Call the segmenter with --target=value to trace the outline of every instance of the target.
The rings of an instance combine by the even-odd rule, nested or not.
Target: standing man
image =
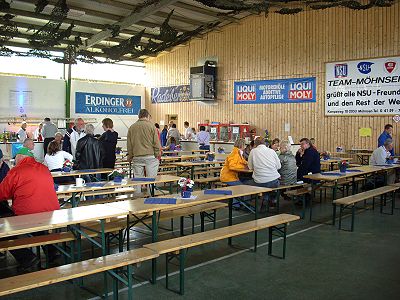
[[[94,126],[91,124],[86,124],[85,130],[86,132],[85,136],[79,139],[76,146],[75,157],[76,161],[77,169],[81,170],[86,169],[97,169],[103,167],[103,161],[105,157],[105,152],[102,143],[98,139],[94,137]]]
[[[199,145],[199,149],[202,150],[206,150],[210,151],[210,133],[205,130],[205,126],[200,126],[200,130],[197,135],[197,141]]]
[[[190,129],[189,123],[190,122],[186,121],[184,123],[185,130],[184,137],[186,140],[191,140],[193,136],[193,131],[191,127]]]
[[[297,180],[309,183],[311,180],[302,177],[310,173],[314,174],[316,173],[320,173],[321,169],[320,160],[320,155],[318,151],[312,146],[308,138],[302,138],[300,141],[300,148],[296,154],[296,163],[298,168],[297,171]]]
[[[20,129],[17,133],[17,138],[19,142],[23,143],[27,137],[27,131],[26,133],[27,124],[24,120],[21,124],[21,128]]]
[[[389,139],[393,140],[391,135],[393,130],[393,126],[390,124],[386,124],[384,128],[384,130],[380,136],[379,135],[378,142],[378,147],[379,147],[383,146],[386,140]],[[390,151],[391,156],[394,156],[394,147],[392,147]]]
[[[73,128],[68,129],[66,133],[65,134],[63,141],[62,150],[67,152],[71,154],[75,157],[75,153],[76,147],[78,140],[86,135],[84,131],[85,126],[85,122],[82,118],[78,118],[75,120],[75,124]]]
[[[42,130],[42,134],[44,141],[43,148],[44,146],[44,152],[46,155],[47,151],[48,145],[53,139],[54,141],[55,134],[57,133],[58,129],[56,125],[50,121],[50,118],[46,117],[44,120],[44,124]]]
[[[129,127],[127,137],[128,159],[132,164],[135,177],[142,177],[146,174],[147,177],[153,177],[157,176],[161,147],[156,128],[150,120],[151,117],[149,113],[146,109],[141,109],[138,114],[139,120]],[[136,193],[141,193],[141,188],[139,185]]]

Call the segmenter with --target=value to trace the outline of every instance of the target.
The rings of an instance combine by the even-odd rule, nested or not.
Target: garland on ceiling
[[[13,21],[14,15],[8,13],[11,4],[4,0],[0,0],[0,12],[5,13],[0,18],[0,56],[17,56],[46,58],[61,63],[74,64],[78,61],[90,63],[112,63],[129,58],[134,59],[144,56],[151,56],[170,48],[183,43],[198,35],[214,28],[219,25],[219,21],[200,26],[193,30],[182,33],[169,24],[174,11],[170,12],[160,27],[159,33],[144,43],[142,39],[145,33],[145,29],[114,46],[102,49],[102,56],[106,57],[106,61],[95,58],[100,53],[86,50],[79,50],[79,46],[83,44],[81,37],[77,35],[71,40],[74,26],[72,22],[67,29],[61,29],[62,25],[66,20],[69,9],[66,0],[58,0],[50,14],[48,23],[39,28],[32,25],[25,32],[35,32],[29,35],[28,40],[31,50],[27,52],[15,51],[5,47],[6,43],[16,37],[26,38],[27,34],[19,32],[17,24]],[[318,10],[336,7],[342,7],[357,10],[363,10],[375,7],[391,7],[397,0],[327,0],[323,1],[317,0],[308,0],[304,1],[292,0],[194,0],[204,5],[226,11],[219,14],[224,15],[233,15],[243,12],[268,14],[270,12],[287,15],[296,14],[308,9]],[[149,6],[158,4],[161,0],[146,0],[136,6],[132,13],[136,13]],[[115,24],[104,25],[104,30],[109,30],[113,38],[119,36],[121,28]],[[40,14],[50,2],[46,0],[37,0],[35,6],[35,13]],[[67,44],[62,57],[53,55],[49,52],[61,44]]]

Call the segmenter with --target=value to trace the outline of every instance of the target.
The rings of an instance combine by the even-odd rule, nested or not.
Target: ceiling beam
[[[9,41],[4,43],[5,46],[21,48],[30,48],[30,45],[25,43],[16,42],[12,41]],[[65,50],[65,48],[59,47],[50,47],[46,50],[50,51],[59,52],[64,52]],[[141,59],[135,59],[130,56],[124,56],[120,59],[125,60],[126,60],[138,62],[143,62],[143,60]],[[92,54],[96,57],[98,57],[107,58],[107,57],[104,53],[98,52],[99,53]]]
[[[220,15],[219,13],[214,11],[202,8],[196,6],[181,2],[177,1],[179,2],[174,3],[174,6],[180,8],[190,11],[192,11],[200,14],[219,19],[226,20],[231,22],[238,23],[239,19],[229,16]]]
[[[146,6],[141,9],[137,12],[133,12],[132,14],[120,21],[112,25],[118,25],[122,29],[127,28],[145,18],[161,8],[173,4],[178,0],[160,0],[158,3]],[[86,49],[104,39],[111,36],[111,30],[103,30],[103,31],[92,36],[92,37],[85,41],[85,45],[79,49]]]

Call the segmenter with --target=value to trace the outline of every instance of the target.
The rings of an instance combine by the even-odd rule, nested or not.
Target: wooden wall
[[[332,151],[338,145],[342,145],[346,148],[357,147],[374,148],[385,123],[393,123],[397,152],[399,148],[400,125],[393,122],[392,116],[368,117],[326,117],[324,103],[325,62],[385,56],[400,55],[400,4],[389,8],[376,8],[364,11],[356,11],[340,8],[313,11],[287,16],[275,14],[248,17],[239,24],[228,25],[218,32],[212,32],[199,39],[194,39],[185,46],[177,47],[169,53],[163,54],[145,62],[149,79],[149,87],[146,92],[146,107],[150,109],[154,121],[164,120],[166,114],[178,114],[180,122],[177,127],[183,130],[183,121],[188,120],[192,125],[205,120],[227,122],[248,122],[256,127],[259,134],[267,127],[273,137],[285,138],[288,134],[284,130],[284,123],[291,123],[290,133],[296,141],[303,137],[315,137],[318,148]],[[305,104],[233,105],[233,81],[246,80],[272,79],[308,76],[317,76],[317,103]],[[207,105],[196,103],[162,104],[150,104],[150,87],[184,84],[189,83],[189,68],[197,65],[197,60],[211,56],[218,56],[218,100],[216,105]],[[358,132],[359,127],[372,127],[373,137],[359,137]]]

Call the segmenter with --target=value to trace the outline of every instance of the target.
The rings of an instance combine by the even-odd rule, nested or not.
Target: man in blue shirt
[[[390,124],[386,124],[384,128],[384,130],[380,136],[379,135],[378,142],[378,147],[379,147],[383,146],[385,141],[388,139],[389,139],[393,140],[391,134],[392,134],[393,126]],[[393,147],[390,151],[391,156],[394,156],[394,149]]]

